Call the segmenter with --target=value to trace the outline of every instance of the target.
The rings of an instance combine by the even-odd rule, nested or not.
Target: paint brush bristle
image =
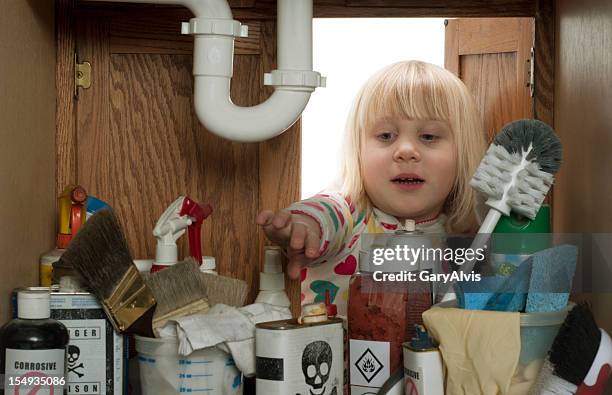
[[[111,209],[104,209],[95,213],[82,227],[73,239],[60,259],[63,263],[72,267],[84,278],[92,292],[97,296],[105,311],[107,316],[116,330],[122,332],[126,330],[142,317],[155,303],[155,299],[136,268],[130,255],[128,245],[117,218]]]
[[[85,279],[95,295],[102,300],[110,297],[128,269],[134,264],[124,235],[117,219],[112,210],[105,209],[97,212],[83,225],[71,242],[61,258],[63,262],[73,267]]]
[[[153,293],[157,302],[157,306],[153,317],[152,328],[156,336],[159,336],[161,328],[170,320],[175,320],[181,317],[198,313],[205,313],[209,308],[206,291],[200,275],[199,265],[191,257],[183,261],[178,263],[146,277],[146,281]]]
[[[201,280],[199,267],[193,259],[188,259],[160,271],[149,275],[146,280],[156,299],[157,304],[155,316],[161,316],[184,306],[190,303],[207,297],[206,292]]]

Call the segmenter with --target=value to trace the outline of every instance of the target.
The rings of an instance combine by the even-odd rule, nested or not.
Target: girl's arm
[[[257,223],[262,226],[268,238],[275,243],[286,247],[289,260],[288,275],[292,278],[298,278],[301,268],[306,265],[310,266],[323,263],[332,257],[342,252],[343,248],[352,246],[358,239],[358,234],[365,224],[364,213],[356,213],[354,208],[341,194],[319,194],[313,197],[293,204],[287,208],[276,213],[269,211],[262,211],[257,218]]]
[[[310,266],[320,264],[332,257],[338,254],[352,241],[355,229],[355,209],[343,196],[337,193],[320,193],[308,199],[297,202],[288,207],[291,214],[304,216],[310,218],[317,226],[317,232],[320,238],[318,256],[316,259],[309,263]]]

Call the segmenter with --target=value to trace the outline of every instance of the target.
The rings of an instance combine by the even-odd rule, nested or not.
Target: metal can
[[[256,325],[256,391],[258,395],[339,395],[343,394],[344,378],[344,355],[343,322],[342,318],[330,318],[321,322],[307,323],[300,323],[295,319],[261,323]]]
[[[404,357],[404,393],[407,395],[444,395],[444,377],[442,360],[438,347],[426,348],[416,347],[408,341],[404,345],[403,355]]]
[[[106,395],[127,393],[127,338],[114,330],[111,324],[107,319],[103,309],[93,294],[85,292],[51,292],[50,306],[51,310],[51,318],[58,320],[66,326],[70,336],[67,354],[66,369],[67,394]],[[29,287],[28,289],[51,289],[44,287]],[[18,307],[13,303],[14,316]],[[18,290],[14,290],[13,295],[16,295]]]

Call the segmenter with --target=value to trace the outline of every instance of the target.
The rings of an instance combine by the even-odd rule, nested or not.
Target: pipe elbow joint
[[[264,102],[252,107],[240,107],[231,102],[229,98],[229,78],[219,77],[195,76],[194,105],[196,114],[200,122],[212,133],[223,138],[239,142],[260,142],[278,136],[289,128],[297,121],[308,102],[311,92],[307,91],[277,88],[273,94]]]

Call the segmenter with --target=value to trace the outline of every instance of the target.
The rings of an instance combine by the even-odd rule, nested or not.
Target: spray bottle
[[[289,307],[291,303],[285,291],[285,283],[284,274],[282,270],[281,251],[279,247],[273,246],[264,246],[264,271],[260,273],[260,291],[254,303],[265,303],[282,307]]]
[[[151,268],[152,273],[159,271],[178,262],[178,251],[176,240],[189,230],[189,239],[190,255],[194,257],[198,263],[202,264],[202,254],[200,238],[201,228],[202,223],[212,212],[212,208],[208,205],[202,207],[188,197],[180,196],[166,209],[159,219],[153,231],[153,235],[157,238],[156,258]]]
[[[180,213],[185,197],[180,196],[168,207],[160,217],[155,226],[153,233],[157,240],[156,254],[154,263],[151,269],[151,273],[153,273],[175,264],[178,262],[178,250],[176,240],[184,234],[188,226],[192,224],[192,219],[187,215],[180,216]]]

